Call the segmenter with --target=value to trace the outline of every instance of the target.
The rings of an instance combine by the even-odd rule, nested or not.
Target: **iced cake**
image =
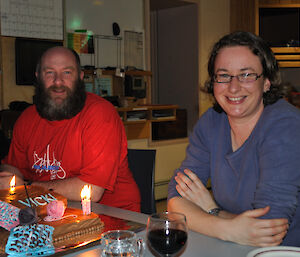
[[[93,213],[89,215],[83,215],[82,210],[70,208],[63,209],[62,217],[49,222],[49,213],[47,213],[47,207],[54,203],[61,203],[67,207],[67,199],[61,195],[55,192],[45,190],[44,188],[32,185],[33,186],[26,186],[29,197],[28,199],[24,186],[17,186],[13,194],[8,190],[0,190],[0,254],[5,252],[5,247],[9,244],[16,245],[16,242],[12,242],[7,239],[12,237],[13,233],[17,235],[27,233],[30,237],[34,234],[41,237],[45,236],[45,239],[42,239],[41,249],[47,249],[47,247],[43,244],[51,239],[51,243],[55,248],[62,247],[67,247],[99,238],[105,224],[102,222],[97,214]],[[19,225],[18,214],[21,209],[31,208],[32,207],[36,209],[38,217],[38,224],[29,226]],[[26,245],[27,243],[17,242],[17,243]],[[36,248],[40,246],[33,245],[32,247]],[[20,247],[24,252],[24,247]]]

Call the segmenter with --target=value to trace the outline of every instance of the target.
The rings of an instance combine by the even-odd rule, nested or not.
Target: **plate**
[[[248,253],[246,257],[300,257],[300,248],[298,247],[278,246],[276,247],[266,247],[257,249],[252,251]]]

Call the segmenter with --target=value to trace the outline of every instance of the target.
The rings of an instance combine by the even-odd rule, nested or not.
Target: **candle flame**
[[[85,199],[90,200],[91,198],[91,187],[90,185],[86,185],[82,188],[81,193],[81,199]]]
[[[10,182],[10,188],[14,188],[16,184],[16,182],[15,175],[14,175]]]

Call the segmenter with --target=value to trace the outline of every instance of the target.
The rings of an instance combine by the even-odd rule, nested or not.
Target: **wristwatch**
[[[215,215],[213,216],[218,216],[220,211],[223,209],[219,207],[216,208],[210,209],[208,212],[208,214]]]

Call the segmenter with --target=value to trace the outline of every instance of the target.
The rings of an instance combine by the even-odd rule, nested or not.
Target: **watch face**
[[[215,216],[218,216],[219,212],[223,209],[219,208],[216,208],[209,210],[208,213]]]

